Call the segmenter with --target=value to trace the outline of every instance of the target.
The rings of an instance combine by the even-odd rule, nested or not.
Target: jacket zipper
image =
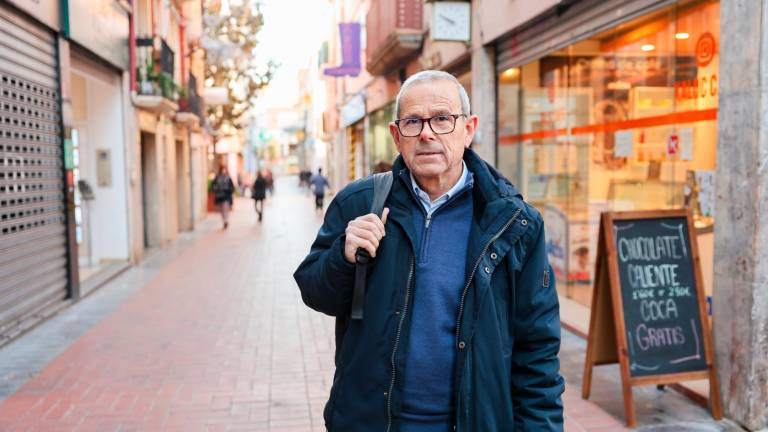
[[[415,257],[412,257],[409,275],[407,281],[407,285],[404,304],[397,330],[396,337],[392,353],[391,360],[392,373],[390,385],[387,394],[387,407],[388,419],[387,432],[391,431],[392,421],[392,416],[391,401],[392,393],[396,378],[396,355],[400,339],[403,323],[407,313],[411,287],[412,278],[414,273],[415,261]]]
[[[464,287],[461,298],[459,308],[459,312],[457,318],[455,341],[457,348],[459,345],[460,331],[463,314],[464,305],[468,289],[483,257],[492,243],[498,239],[518,217],[522,210],[523,209],[518,209],[507,223],[487,242],[477,259],[470,275]]]

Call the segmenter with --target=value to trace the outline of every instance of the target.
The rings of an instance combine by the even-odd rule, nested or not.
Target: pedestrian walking
[[[324,415],[328,431],[398,431],[402,432],[451,431],[563,431],[563,380],[559,372],[560,324],[555,280],[547,258],[542,217],[501,174],[469,148],[479,121],[471,112],[467,92],[453,75],[439,71],[422,71],[404,82],[396,99],[397,119],[388,126],[399,154],[392,169],[393,182],[381,216],[369,212],[373,198],[373,180],[369,178],[349,184],[332,200],[311,250],[294,274],[304,302],[317,311],[336,317],[336,372]],[[362,298],[356,283],[356,254],[362,248],[374,259],[367,269],[367,285]],[[362,319],[352,319],[350,310],[361,300]]]
[[[267,192],[268,190],[270,196],[274,196],[274,179],[272,170],[270,168],[266,168],[268,169],[265,169],[264,176],[266,181],[267,187]]]
[[[327,180],[322,174],[322,168],[318,168],[318,173],[310,178],[310,187],[313,189],[315,197],[315,206],[316,210],[322,211],[324,204],[325,188],[329,185]]]
[[[261,171],[259,171],[252,187],[252,197],[254,201],[255,210],[258,216],[258,221],[261,222],[262,220],[264,208],[264,201],[266,197],[267,184],[266,180]]]
[[[239,171],[237,175],[237,180],[238,192],[240,196],[245,196],[245,191],[246,185],[243,174]]]
[[[214,201],[222,217],[223,225],[224,230],[228,227],[229,215],[233,202],[234,184],[225,166],[221,164],[219,171],[214,179],[213,183]]]
[[[311,171],[304,169],[302,169],[299,173],[299,187],[302,188],[309,188],[309,180],[311,177]]]

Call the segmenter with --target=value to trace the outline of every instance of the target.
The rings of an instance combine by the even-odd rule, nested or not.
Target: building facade
[[[131,80],[132,124],[131,146],[133,159],[140,162],[132,165],[130,175],[133,180],[132,199],[131,225],[135,227],[132,240],[134,256],[141,257],[144,250],[162,246],[175,239],[179,232],[192,229],[196,220],[203,216],[207,197],[203,192],[206,184],[209,137],[202,128],[204,115],[201,93],[204,79],[204,56],[199,44],[202,33],[202,7],[199,1],[183,2],[144,0],[134,3],[135,11],[132,22],[133,75]]]
[[[197,97],[202,81],[202,51],[192,51],[201,32],[201,2],[119,2],[111,0],[75,0],[66,2],[0,1],[0,125],[0,228],[0,344],[7,342],[93,290],[143,257],[146,247],[161,246],[182,230],[190,230],[205,213],[206,135],[201,127],[201,100]],[[142,55],[136,35],[145,31],[140,17],[151,13],[155,24],[163,23],[167,35],[175,35],[170,45],[159,48],[180,53],[169,80],[162,81],[155,72],[148,80],[158,82],[138,91],[139,73],[136,59]],[[142,139],[159,142],[151,151],[141,147]],[[158,88],[162,104],[147,100]],[[150,59],[167,60],[168,56],[151,52]]]

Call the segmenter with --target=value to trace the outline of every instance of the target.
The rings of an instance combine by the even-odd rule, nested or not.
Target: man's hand
[[[349,222],[345,232],[346,236],[345,238],[344,255],[348,262],[355,263],[355,255],[358,248],[362,248],[366,250],[371,257],[375,257],[379,243],[385,234],[385,223],[390,209],[384,208],[381,218],[372,213],[361,216]]]

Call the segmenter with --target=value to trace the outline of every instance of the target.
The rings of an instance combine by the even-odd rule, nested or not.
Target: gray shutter
[[[560,5],[554,7],[533,20],[499,39],[495,44],[497,63],[497,73],[512,67],[518,67],[591,36],[614,27],[623,22],[642,16],[660,8],[674,4],[676,0],[566,0]]]
[[[67,295],[67,257],[65,215],[64,176],[60,124],[56,39],[52,33],[0,5],[0,345],[62,304]]]

